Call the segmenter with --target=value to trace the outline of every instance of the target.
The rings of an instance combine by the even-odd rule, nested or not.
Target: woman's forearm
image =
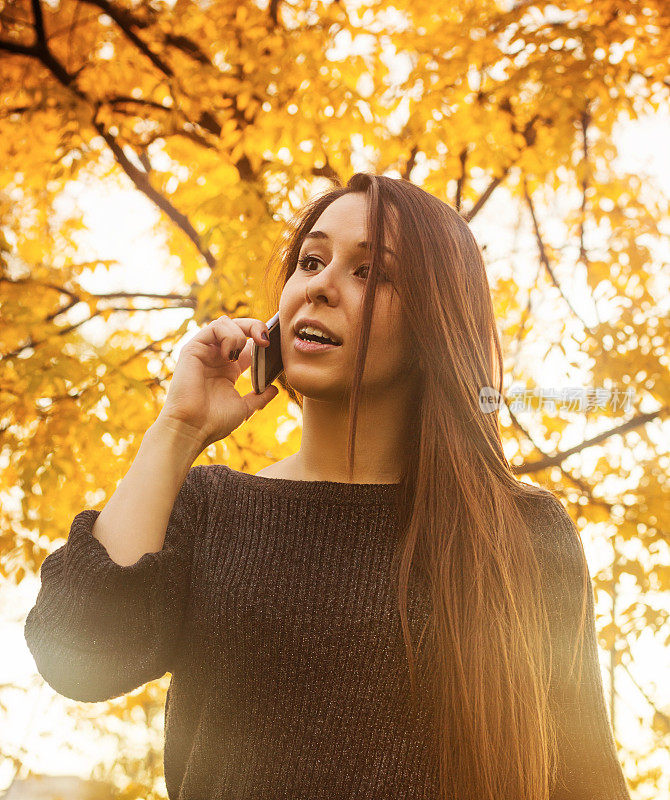
[[[101,512],[92,529],[92,535],[102,543],[112,560],[123,566],[134,564],[144,553],[161,551],[171,512],[179,491],[192,464],[206,444],[176,425],[159,418],[146,432],[132,465]]]

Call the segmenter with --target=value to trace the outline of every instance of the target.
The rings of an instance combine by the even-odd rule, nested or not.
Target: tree
[[[668,215],[667,201],[653,184],[616,166],[616,121],[659,110],[668,98],[667,58],[670,22],[665,0],[499,2],[470,0],[442,8],[422,0],[356,3],[351,0],[235,1],[10,0],[0,4],[0,284],[3,324],[0,334],[0,488],[21,490],[20,511],[1,510],[0,567],[14,582],[36,569],[84,502],[96,506],[112,493],[161,406],[174,363],[169,352],[193,323],[200,327],[219,315],[264,316],[257,297],[262,270],[284,219],[316,189],[342,183],[360,167],[410,179],[454,205],[476,230],[486,254],[496,251],[503,268],[490,271],[509,373],[533,381],[532,353],[561,354],[566,376],[587,376],[595,388],[636,391],[629,412],[606,402],[562,416],[541,405],[528,423],[512,410],[501,416],[515,469],[564,497],[569,511],[612,543],[612,566],[593,576],[597,593],[616,597],[621,575],[631,576],[639,596],[600,628],[601,644],[611,651],[611,671],[636,678],[630,649],[644,630],[668,644],[668,499],[668,373],[667,263],[661,247],[661,225]],[[88,292],[81,277],[92,264],[78,259],[74,236],[83,223],[79,211],[55,224],[57,199],[82,175],[139,192],[162,213],[157,228],[181,266],[185,290],[173,293]],[[266,412],[201,457],[253,469],[296,450],[296,434],[281,444],[276,438],[277,411]],[[517,214],[519,235],[531,231],[535,274],[524,286],[517,251],[499,246],[494,225],[478,229],[479,221],[502,195]],[[192,316],[160,342],[123,328],[126,313],[143,316],[169,308],[192,310]],[[86,339],[87,321],[104,318],[110,335],[101,349]],[[654,728],[660,748],[669,746],[668,710],[656,707]],[[640,793],[662,788],[637,752]],[[552,331],[543,326],[539,303],[556,304],[563,317]],[[580,444],[571,444],[576,421],[590,423]],[[585,468],[584,454],[598,452],[595,468]],[[640,686],[648,704],[656,705],[653,688]]]

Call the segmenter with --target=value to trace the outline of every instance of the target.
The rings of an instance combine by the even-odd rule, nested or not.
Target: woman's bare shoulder
[[[272,478],[293,478],[292,471],[293,456],[290,456],[273,464],[268,465],[254,475]]]

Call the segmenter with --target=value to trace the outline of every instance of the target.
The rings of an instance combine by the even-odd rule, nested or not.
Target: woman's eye
[[[322,262],[314,256],[305,256],[298,258],[297,262],[301,270],[309,272],[313,272],[315,268],[309,267],[310,261],[320,265]],[[365,274],[361,276],[363,279],[367,279],[370,266],[365,264],[357,268],[354,274],[359,274],[361,270],[366,270]],[[380,282],[386,282],[389,280],[387,275],[381,271],[379,273],[379,278]]]
[[[314,257],[310,256],[304,256],[298,259],[298,263],[301,269],[303,269],[306,271],[313,271],[310,269],[306,269],[305,265],[310,262],[322,263]]]
[[[389,278],[383,271],[379,270],[378,275],[378,279],[379,283],[389,282]],[[369,275],[370,265],[365,264],[358,268],[357,272],[360,270],[367,270],[366,274],[363,276],[366,280]]]

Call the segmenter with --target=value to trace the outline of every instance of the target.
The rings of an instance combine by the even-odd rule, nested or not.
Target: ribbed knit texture
[[[396,484],[355,484],[270,478],[238,472],[224,465],[192,466],[172,508],[162,551],[146,554],[131,566],[118,566],[91,532],[99,512],[88,508],[75,515],[67,542],[43,561],[39,595],[25,622],[25,638],[43,678],[60,694],[82,701],[100,701],[118,696],[170,671],[172,677],[166,701],[164,768],[170,800],[301,800],[438,798],[437,754],[431,744],[425,672],[419,658],[419,701],[413,702],[391,561],[397,539]],[[579,697],[568,679],[557,683],[554,700],[561,713],[560,775],[552,800],[629,800],[604,700],[594,625],[593,593],[589,593],[585,672]],[[557,502],[533,510],[540,552],[546,567],[546,590],[556,633],[553,644],[559,663],[572,628],[584,554],[572,522]],[[411,578],[407,609],[414,648],[430,609],[422,581]]]

